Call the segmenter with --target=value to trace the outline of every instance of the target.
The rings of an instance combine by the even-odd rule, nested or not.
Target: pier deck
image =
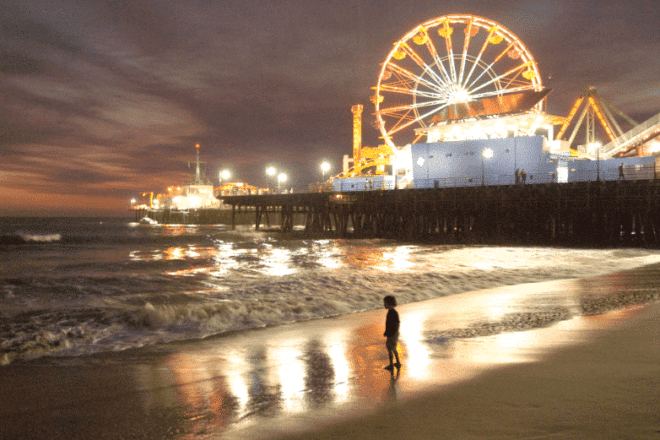
[[[294,215],[303,216],[305,235],[343,238],[389,238],[450,243],[514,244],[580,246],[633,246],[660,247],[660,180],[640,180],[635,181],[581,182],[577,183],[428,189],[380,190],[357,192],[329,192],[271,195],[222,196],[224,203],[232,206],[232,218],[246,211],[253,211],[256,228],[279,217],[280,230],[285,233],[294,231]]]

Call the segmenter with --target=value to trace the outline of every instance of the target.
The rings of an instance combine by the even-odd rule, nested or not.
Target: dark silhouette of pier
[[[312,237],[357,238],[382,238],[449,243],[580,246],[586,247],[621,246],[660,247],[660,182],[655,180],[606,181],[528,185],[487,186],[428,189],[403,189],[337,193],[329,192],[272,195],[222,196],[225,204],[232,206],[232,228],[240,215],[251,212],[257,229],[279,219],[279,230],[284,233],[297,233]],[[294,223],[299,223],[301,228],[294,228]]]

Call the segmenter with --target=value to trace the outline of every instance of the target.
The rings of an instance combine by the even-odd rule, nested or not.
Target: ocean
[[[422,244],[387,240],[284,239],[279,233],[255,231],[253,227],[241,226],[234,231],[224,225],[140,225],[127,219],[55,218],[0,218],[0,365],[30,361],[46,356],[85,356],[96,353],[117,351],[204,338],[225,333],[348,314],[382,308],[382,296],[393,293],[402,304],[482,289],[560,279],[593,277],[660,262],[660,251],[643,249],[577,249],[546,247],[518,247]]]

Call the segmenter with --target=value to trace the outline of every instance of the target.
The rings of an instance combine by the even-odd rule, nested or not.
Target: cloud
[[[258,185],[266,184],[263,171],[268,162],[288,171],[294,185],[302,189],[317,178],[320,158],[332,159],[338,172],[342,154],[351,154],[351,105],[364,104],[363,135],[365,146],[382,142],[373,128],[373,108],[368,100],[382,63],[395,41],[424,21],[449,13],[472,13],[496,20],[517,35],[535,55],[546,84],[554,89],[548,100],[553,114],[565,115],[586,82],[596,86],[602,95],[632,115],[659,112],[657,84],[658,11],[650,2],[639,0],[625,3],[591,0],[575,2],[504,0],[496,3],[472,0],[456,3],[422,0],[414,4],[386,0],[376,3],[351,0],[312,2],[303,0],[263,1],[226,0],[219,2],[164,0],[5,0],[0,25],[0,191],[10,194],[0,200],[0,209],[40,209],[49,195],[80,209],[81,201],[87,196],[89,209],[114,209],[122,215],[129,196],[143,190],[162,190],[169,185],[186,182],[191,175],[186,163],[195,157],[194,145],[199,142],[209,176],[214,178],[220,166],[231,166],[237,179]],[[34,206],[19,194],[33,194]]]

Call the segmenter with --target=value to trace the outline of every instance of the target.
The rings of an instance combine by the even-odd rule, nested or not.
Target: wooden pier
[[[333,192],[269,195],[223,196],[224,203],[232,206],[233,228],[237,216],[248,211],[253,212],[256,229],[267,222],[279,219],[280,230],[285,233],[294,231],[294,216],[303,218],[304,234],[308,236],[344,238],[385,238],[446,243],[548,245],[593,247],[617,246],[660,247],[660,181],[652,180],[633,181],[583,182],[577,183],[394,190],[382,190],[337,193]]]

